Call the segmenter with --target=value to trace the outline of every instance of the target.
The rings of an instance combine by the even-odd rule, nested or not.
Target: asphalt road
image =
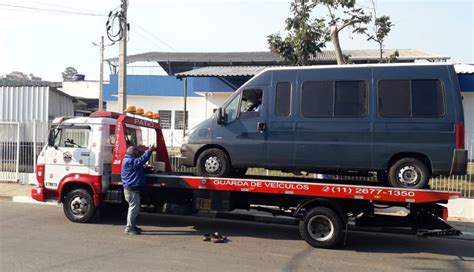
[[[348,236],[346,247],[336,250],[313,249],[300,238],[297,228],[293,226],[191,217],[150,214],[140,214],[139,223],[146,232],[140,236],[128,236],[123,233],[125,218],[117,218],[113,217],[89,224],[75,224],[68,221],[63,214],[61,206],[52,206],[16,203],[0,199],[0,271],[204,271],[403,271],[421,270],[440,271],[474,271],[474,224],[461,224],[460,228],[468,234],[460,238],[419,238],[407,235],[360,232],[351,231]],[[201,241],[202,234],[217,231],[230,237],[231,241],[225,244],[217,244]]]

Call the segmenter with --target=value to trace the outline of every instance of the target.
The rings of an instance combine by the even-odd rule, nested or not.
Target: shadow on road
[[[251,237],[278,240],[301,240],[298,228],[292,225],[287,225],[263,223],[190,216],[182,216],[159,214],[140,213],[138,219],[138,223],[144,230],[144,235],[185,235],[200,236],[206,233],[220,232],[222,234],[232,238],[239,237]],[[377,232],[357,231],[349,231],[347,236],[346,245],[339,250],[373,253],[419,253],[421,252],[454,256],[458,256],[460,260],[474,258],[474,244],[472,240],[455,239],[434,237],[417,237],[413,235],[391,234]],[[104,217],[97,221],[96,224],[117,225],[125,225],[126,213],[119,216],[112,216]],[[473,263],[474,260],[466,260]]]

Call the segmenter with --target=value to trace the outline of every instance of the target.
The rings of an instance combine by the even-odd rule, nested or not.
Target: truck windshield
[[[50,137],[52,137],[50,144],[52,143],[56,147],[74,147],[81,148],[88,147],[89,143],[90,133],[91,129],[90,126],[69,126],[65,127],[59,126],[52,129]]]

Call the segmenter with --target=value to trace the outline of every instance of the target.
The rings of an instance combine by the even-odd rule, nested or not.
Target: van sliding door
[[[369,107],[371,100],[371,68],[358,69],[352,68],[329,68],[323,69],[300,70],[298,78],[298,95],[297,99],[300,109],[296,122],[295,139],[296,144],[295,151],[295,160],[296,168],[324,172],[324,170],[359,170],[370,169],[372,165],[372,122]]]
[[[294,169],[294,156],[295,144],[294,140],[295,134],[295,114],[298,114],[297,104],[294,98],[296,94],[295,90],[297,85],[296,79],[297,71],[293,70],[277,70],[273,72],[273,78],[269,100],[268,121],[267,156],[267,166],[282,169]]]

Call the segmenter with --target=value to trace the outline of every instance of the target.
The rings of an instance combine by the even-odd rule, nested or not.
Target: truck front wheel
[[[80,223],[84,223],[90,221],[93,217],[96,211],[93,203],[93,199],[91,195],[87,190],[83,189],[75,189],[67,194],[63,203],[63,209],[66,216],[70,221]]]
[[[300,222],[299,225],[300,234],[305,241],[312,246],[318,248],[334,248],[339,247],[343,239],[343,224],[341,218],[331,209],[324,207],[316,207],[307,211]]]

